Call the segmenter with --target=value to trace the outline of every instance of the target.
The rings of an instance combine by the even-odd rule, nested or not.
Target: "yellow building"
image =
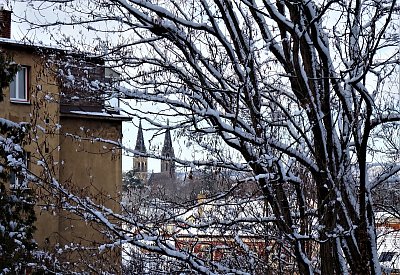
[[[36,239],[40,247],[66,246],[72,242],[84,245],[94,245],[102,240],[101,235],[76,216],[60,209],[63,198],[56,199],[50,195],[51,191],[45,184],[55,178],[64,188],[84,197],[91,197],[94,201],[118,211],[119,207],[122,171],[122,158],[120,148],[108,141],[122,141],[122,121],[130,119],[111,108],[107,108],[104,98],[98,90],[87,88],[91,81],[106,81],[106,72],[103,59],[70,53],[55,48],[26,44],[10,39],[11,19],[10,11],[0,9],[0,50],[11,57],[21,67],[8,88],[3,91],[5,95],[3,102],[0,102],[0,116],[15,122],[29,122],[33,126],[27,137],[24,149],[30,170],[43,181],[42,187],[36,189],[37,203]]]

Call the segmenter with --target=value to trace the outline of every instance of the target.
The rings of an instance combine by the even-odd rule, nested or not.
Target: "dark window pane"
[[[382,252],[379,258],[379,262],[387,262],[392,260],[395,254],[395,252]]]
[[[12,172],[10,174],[10,187],[11,189],[15,189],[16,187],[17,180],[16,173]]]
[[[18,99],[26,99],[26,68],[22,68],[18,73],[17,75],[18,77]]]
[[[16,98],[16,83],[15,79],[17,77],[14,77],[14,79],[11,81],[10,86],[10,98]]]

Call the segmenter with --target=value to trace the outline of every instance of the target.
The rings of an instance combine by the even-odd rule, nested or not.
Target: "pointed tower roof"
[[[174,153],[170,131],[169,127],[166,131],[165,135],[164,142],[161,155],[164,156],[169,155],[169,157],[173,157],[175,156]]]
[[[143,136],[143,133],[141,121],[140,119],[139,125],[138,134],[137,136],[135,150],[140,152],[142,153],[146,153],[146,149]]]

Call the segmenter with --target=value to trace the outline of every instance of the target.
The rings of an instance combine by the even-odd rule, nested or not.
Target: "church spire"
[[[171,157],[171,158],[175,157],[174,153],[174,149],[173,149],[171,136],[169,128],[166,131],[165,135],[164,142],[161,155],[167,157]]]
[[[143,184],[147,184],[147,178],[148,158],[146,157],[135,154],[133,158],[133,169],[138,177],[142,183]],[[143,132],[141,121],[139,123],[139,127],[136,142],[135,151],[139,152],[140,153],[147,153],[144,141]]]
[[[161,154],[161,156],[165,158],[161,162],[161,172],[168,172],[171,177],[175,177],[175,164],[173,158],[175,157],[172,142],[171,135],[169,127],[167,129],[165,135],[164,142]],[[167,122],[168,127],[169,125],[169,122]]]
[[[135,150],[142,153],[146,153],[146,149],[143,136],[143,131],[141,121],[140,119],[139,125],[138,134],[137,136]]]

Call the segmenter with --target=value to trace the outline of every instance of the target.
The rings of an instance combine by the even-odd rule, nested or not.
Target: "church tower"
[[[147,183],[147,179],[148,159],[149,158],[135,154],[133,160],[133,169],[140,180],[145,184]],[[140,153],[147,153],[146,149],[143,136],[143,131],[141,121],[139,123],[139,127],[136,142],[135,151],[139,152]]]
[[[161,173],[163,173],[167,174],[167,172],[170,177],[175,177],[175,163],[173,160],[174,156],[175,157],[174,153],[174,149],[173,149],[171,136],[170,131],[168,128],[165,134],[164,142],[161,154],[161,156],[166,159],[161,159]]]

